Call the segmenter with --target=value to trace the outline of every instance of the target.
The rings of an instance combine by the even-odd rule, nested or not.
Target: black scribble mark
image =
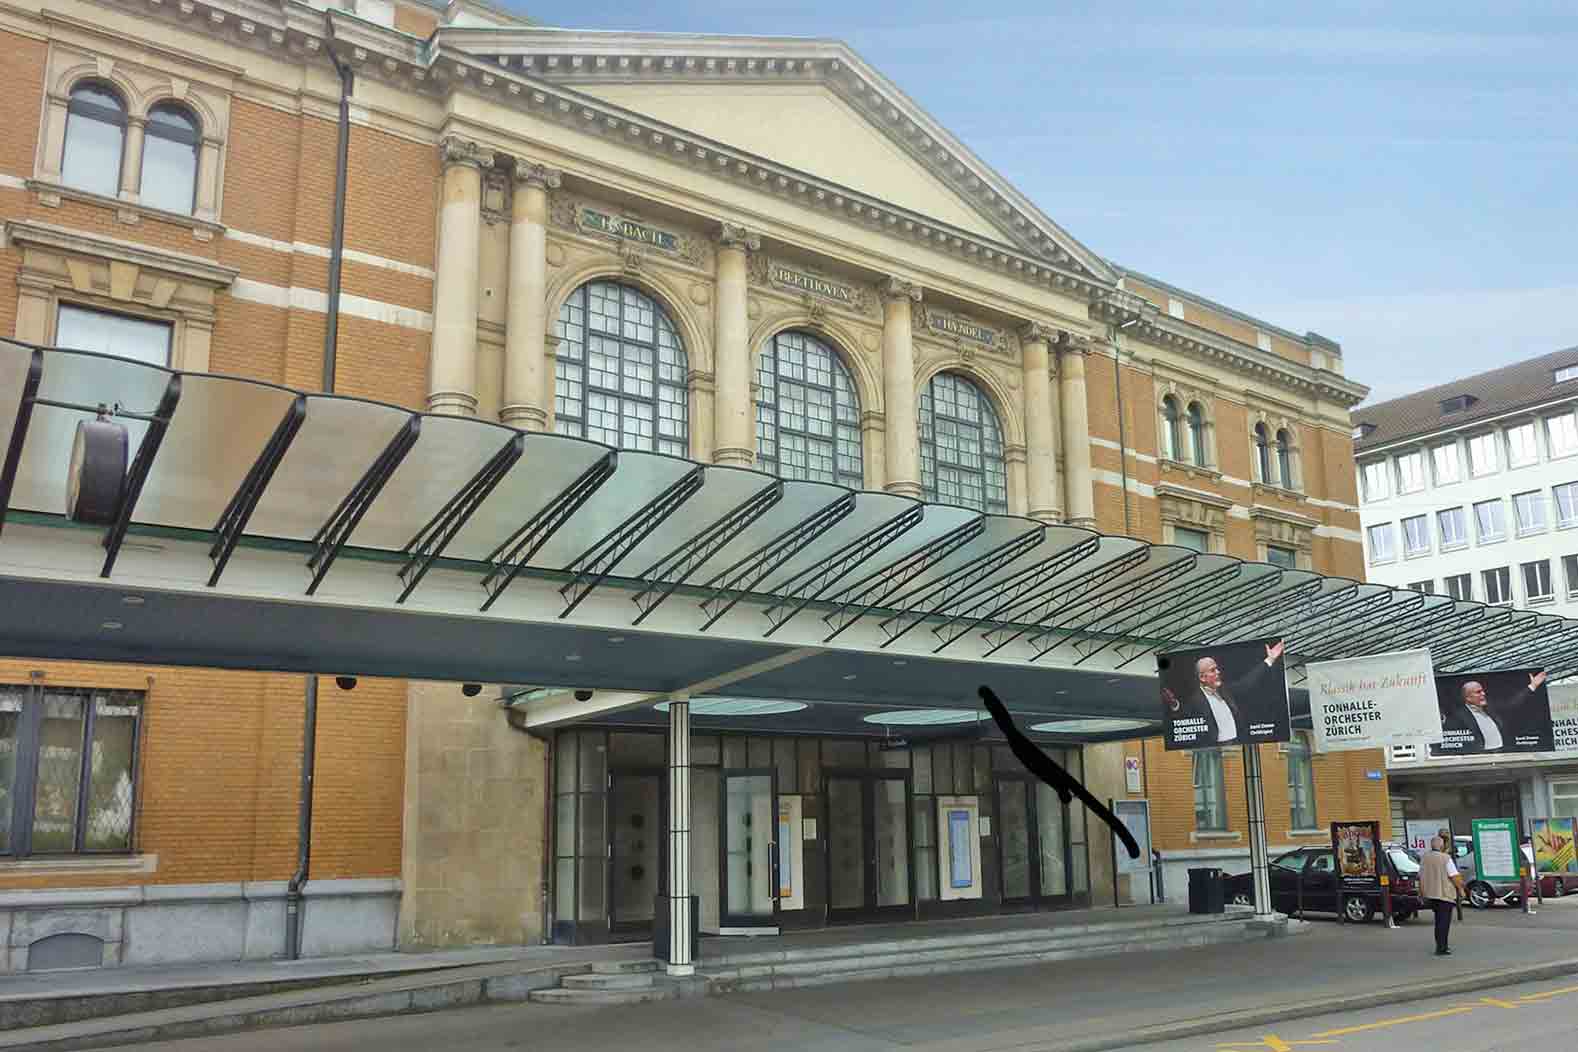
[[[1139,845],[1127,827],[1104,805],[1087,791],[1084,786],[1018,730],[1006,708],[989,687],[982,685],[978,692],[997,725],[1005,736],[1014,755],[1027,770],[1055,791],[1064,804],[1069,804],[1075,796],[1093,813],[1109,826],[1125,847],[1131,860],[1140,856]]]

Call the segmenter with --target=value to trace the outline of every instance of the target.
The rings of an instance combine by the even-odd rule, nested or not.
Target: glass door
[[[1052,788],[1037,780],[1034,784],[1034,807],[1036,838],[1038,845],[1038,886],[1040,899],[1043,903],[1067,901],[1070,895],[1069,875],[1071,846],[1068,810]]]
[[[856,777],[830,776],[826,780],[828,807],[829,907],[832,914],[856,914],[864,910],[867,898],[863,779]]]
[[[665,885],[666,830],[665,779],[662,770],[610,770],[608,805],[609,830],[609,884],[608,895],[610,931],[638,931],[650,929],[655,913],[657,897]]]
[[[829,774],[826,779],[827,804],[829,913],[832,920],[860,920],[913,913],[913,891],[909,818],[910,785],[908,772],[870,772]]]
[[[774,770],[727,770],[723,772],[723,802],[719,843],[721,858],[720,930],[728,933],[777,930],[777,900],[776,849],[777,807]]]
[[[998,775],[995,779],[997,806],[997,824],[1002,900],[1005,905],[1040,906],[1065,903],[1070,897],[1070,846],[1068,810],[1052,789],[1039,781],[1020,776]]]

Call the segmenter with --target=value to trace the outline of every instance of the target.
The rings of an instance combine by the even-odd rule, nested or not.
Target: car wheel
[[[1552,897],[1563,897],[1566,893],[1566,888],[1565,881],[1559,877],[1553,882],[1552,893]]]
[[[1489,885],[1483,882],[1477,881],[1467,887],[1467,897],[1470,905],[1477,909],[1488,909],[1494,901],[1494,894]]]
[[[1359,923],[1368,923],[1373,917],[1376,911],[1373,903],[1367,898],[1363,896],[1349,896],[1344,899],[1343,906],[1344,915],[1350,922]]]

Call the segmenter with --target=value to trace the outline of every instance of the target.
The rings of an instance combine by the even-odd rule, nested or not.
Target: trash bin
[[[1188,870],[1189,886],[1188,893],[1189,913],[1194,914],[1211,914],[1224,912],[1224,888],[1221,870],[1216,868],[1192,868]]]

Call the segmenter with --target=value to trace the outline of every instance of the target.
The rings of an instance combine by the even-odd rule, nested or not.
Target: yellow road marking
[[[1271,1052],[1293,1052],[1294,1046],[1319,1045],[1330,1045],[1338,1042],[1330,1040],[1300,1040],[1286,1041],[1275,1034],[1269,1034],[1256,1041],[1243,1041],[1220,1043],[1215,1046],[1220,1049],[1267,1049]]]
[[[1516,1009],[1524,1006],[1514,1002],[1508,1001],[1503,999],[1488,997],[1482,997],[1477,1003],[1508,1009]]]
[[[1538,1001],[1561,995],[1572,993],[1578,993],[1578,986],[1571,986],[1534,994],[1521,995],[1518,999],[1521,1002],[1531,1002]]]
[[[1427,1013],[1419,1014],[1319,1032],[1313,1036],[1319,1038],[1337,1037],[1400,1025],[1467,1013],[1473,1010],[1473,1004]]]

